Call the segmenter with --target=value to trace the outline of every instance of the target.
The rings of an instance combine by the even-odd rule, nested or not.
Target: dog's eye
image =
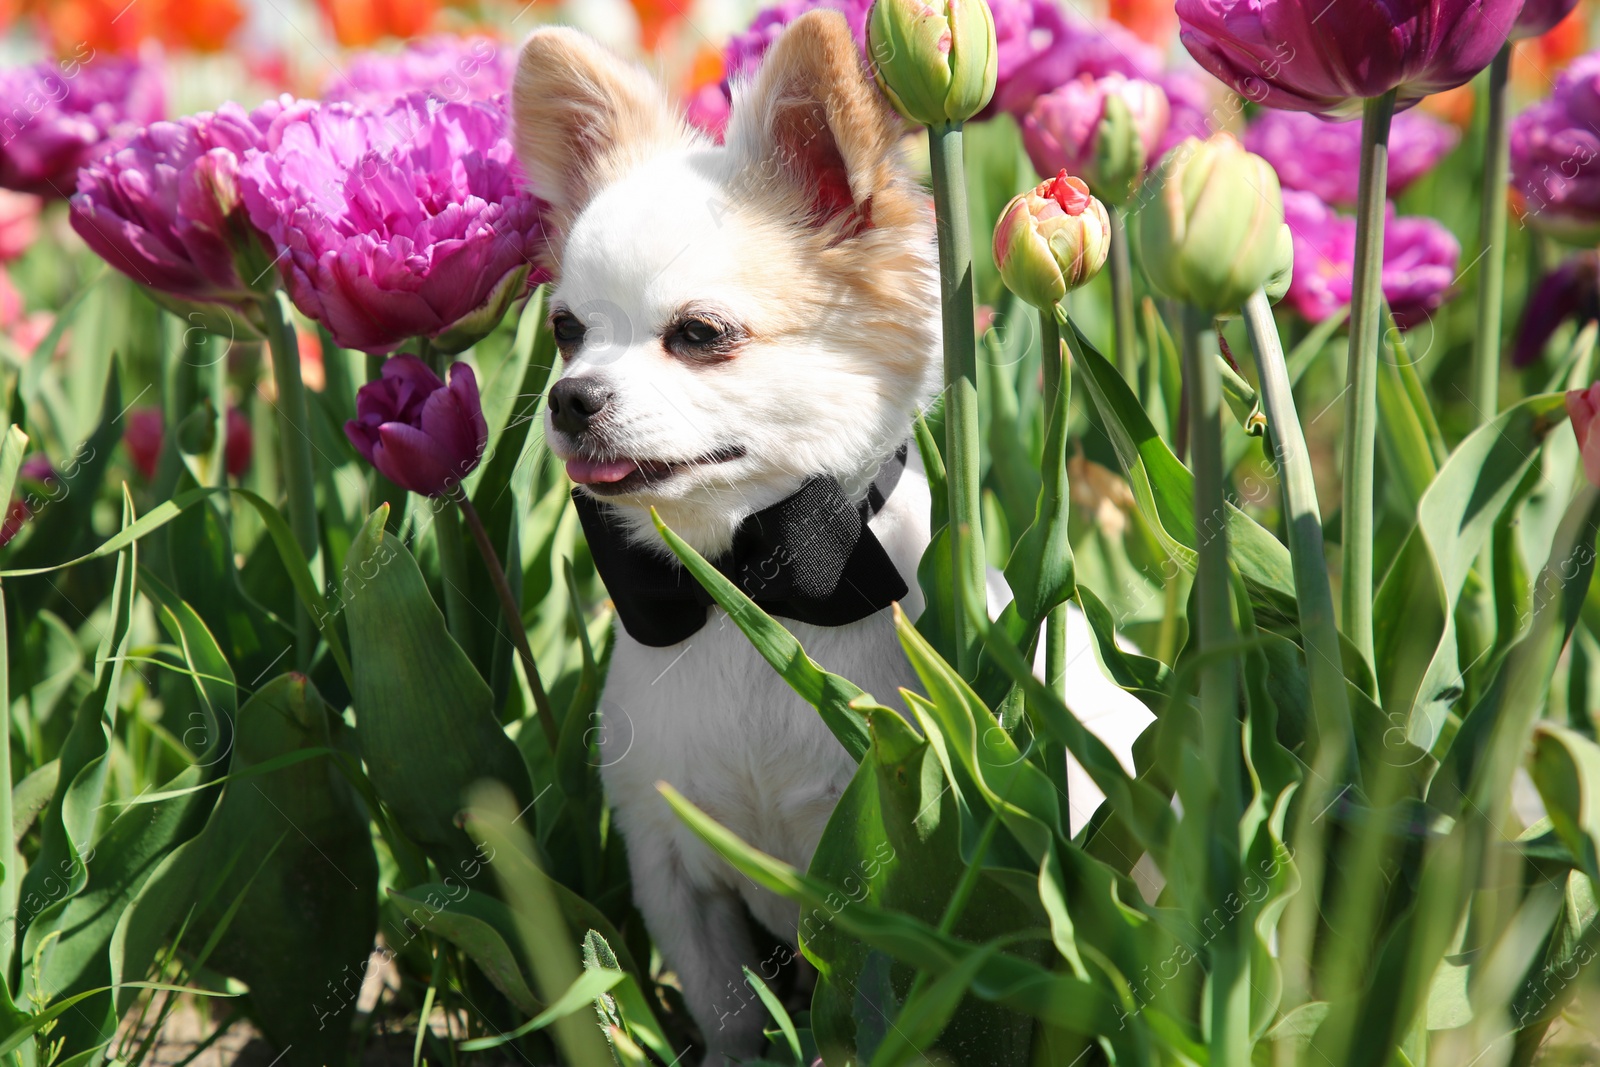
[[[695,346],[703,346],[710,345],[718,341],[722,336],[722,331],[713,324],[701,319],[689,319],[680,326],[679,333],[680,337],[689,344]]]
[[[552,316],[551,321],[551,327],[555,338],[559,345],[565,346],[578,344],[584,339],[587,329],[583,323],[570,313],[562,311]]]

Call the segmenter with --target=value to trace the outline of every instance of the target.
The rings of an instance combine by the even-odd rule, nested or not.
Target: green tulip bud
[[[897,110],[910,121],[935,128],[962,123],[986,107],[995,91],[997,75],[997,43],[992,14],[985,0],[877,0],[869,13],[867,27],[868,51],[878,83]]]
[[[1054,307],[1067,293],[1091,280],[1103,267],[1109,250],[1110,222],[1105,208],[1079,179],[1064,172],[1012,200],[1003,211],[995,231],[993,248],[995,261],[1005,284],[1023,300],[1044,311]]]
[[[1143,264],[1151,282],[1163,293],[1213,315],[1236,311],[1255,290],[1273,281],[1285,282],[1292,257],[1277,174],[1264,159],[1246,151],[1230,134],[1218,133],[1203,142],[1191,137],[1168,151],[1144,185],[1151,192],[1140,213],[1140,244]]]

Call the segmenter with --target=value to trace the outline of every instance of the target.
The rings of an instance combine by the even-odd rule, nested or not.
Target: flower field
[[[1591,0],[926,0],[0,0],[0,695],[0,1061],[18,1067],[197,1063],[1074,1067],[1500,1067],[1600,1063],[1600,582],[1600,11]],[[601,327],[560,297],[563,258],[587,214],[568,188],[598,180],[530,156],[543,112],[522,42],[546,25],[574,25],[658,79],[681,143],[706,157],[750,143],[757,77],[789,31],[839,43],[927,223],[925,336],[938,329],[940,379],[852,496],[833,471],[806,470],[772,500],[822,486],[863,531],[884,505],[877,465],[928,480],[932,537],[914,573],[852,573],[918,685],[878,693],[794,635],[862,620],[794,610],[657,509],[633,505],[654,556],[603,536],[602,489],[673,477],[684,464],[560,450],[606,401],[561,374]],[[793,708],[852,760],[818,841],[779,858],[707,813],[721,786],[688,770],[649,797],[720,871],[786,916],[709,998],[663,921],[608,786],[642,725],[606,679],[618,649],[688,647],[711,618],[749,641]],[[831,98],[788,162],[836,166],[772,232],[824,232],[825,255],[894,233],[896,202],[864,194]],[[683,322],[658,348],[712,383],[747,338],[709,314]],[[1129,752],[1106,740],[1080,671],[1096,670],[1149,713]],[[634,207],[673,193],[624,168],[616,183]],[[639,607],[645,577],[673,586],[671,610]],[[805,279],[776,278],[786,309],[804,308]],[[620,349],[642,328],[623,315],[602,325]]]

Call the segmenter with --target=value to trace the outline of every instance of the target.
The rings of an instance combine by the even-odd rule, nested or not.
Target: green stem
[[[1498,408],[1498,377],[1500,360],[1507,218],[1508,142],[1507,105],[1511,45],[1507,41],[1489,67],[1488,104],[1480,226],[1481,255],[1476,330],[1473,351],[1473,425],[1481,425],[1495,416]]]
[[[1364,103],[1352,304],[1349,335],[1347,386],[1345,399],[1342,558],[1343,628],[1370,668],[1375,661],[1372,616],[1377,360],[1382,312],[1381,272],[1386,201],[1388,138],[1396,94],[1394,90]]]
[[[1138,390],[1138,372],[1135,317],[1130,247],[1126,212],[1121,206],[1107,205],[1111,225],[1110,238],[1109,272],[1115,327],[1115,356],[1118,370],[1131,389]]]
[[[1319,750],[1331,746],[1351,752],[1354,742],[1332,594],[1327,572],[1322,523],[1309,453],[1297,413],[1282,346],[1265,292],[1257,290],[1244,305],[1245,318],[1258,359],[1260,394],[1279,466],[1301,633],[1307,661],[1313,707],[1318,729]]]
[[[312,460],[309,413],[301,372],[297,340],[294,332],[288,298],[282,291],[276,291],[260,300],[271,354],[277,397],[278,432],[286,490],[289,526],[310,565],[314,582],[321,588],[323,580]],[[303,670],[310,666],[314,630],[304,605],[296,605],[297,665]]]
[[[974,677],[979,646],[976,626],[965,610],[966,600],[984,596],[986,569],[980,508],[980,433],[976,376],[973,274],[961,127],[957,125],[928,128],[939,259],[945,379],[946,464],[948,481],[949,517],[955,598],[954,625],[958,669],[965,678]]]
[[[1331,586],[1328,580],[1322,524],[1309,454],[1295,406],[1289,374],[1268,299],[1260,289],[1244,304],[1244,315],[1257,357],[1262,399],[1279,469],[1297,601],[1301,636],[1306,656],[1317,736],[1306,798],[1298,806],[1300,817],[1296,841],[1316,843],[1296,848],[1303,888],[1291,903],[1280,928],[1280,959],[1283,964],[1287,1011],[1311,996],[1310,958],[1317,925],[1323,871],[1322,824],[1314,818],[1322,813],[1335,782],[1350,780],[1347,766],[1355,750]]]
[[[445,604],[445,612],[450,634],[464,650],[472,648],[471,627],[472,607],[468,593],[469,585],[460,521],[454,510],[438,504],[432,504],[433,518],[432,529],[439,556],[441,582]]]
[[[553,755],[557,750],[558,734],[551,704],[529,645],[518,602],[490,537],[478,513],[463,490],[457,486],[453,497],[473,537],[495,589],[511,639],[521,659],[541,726]]]
[[[1221,415],[1222,399],[1216,331],[1209,315],[1191,308],[1185,310],[1184,369],[1190,408],[1189,430],[1198,557],[1195,584],[1198,649],[1203,656],[1235,642],[1235,630],[1230,592]],[[1242,814],[1241,765],[1237,668],[1233,656],[1212,656],[1201,669],[1199,708],[1205,758],[1216,785],[1208,818],[1216,829],[1205,863],[1209,897],[1221,901],[1238,882],[1237,822]],[[1214,1063],[1241,1064],[1250,1062],[1250,967],[1242,920],[1229,923],[1215,940],[1211,981],[1211,1043]]]
[[[1062,350],[1060,327],[1056,315],[1062,310],[1058,307],[1051,311],[1041,312],[1043,391],[1049,405],[1042,468],[1043,487],[1040,516],[1053,515],[1064,525],[1067,520],[1066,424],[1070,400],[1070,377]],[[1049,610],[1045,622],[1045,681],[1055,693],[1065,699],[1067,607],[1064,603]]]

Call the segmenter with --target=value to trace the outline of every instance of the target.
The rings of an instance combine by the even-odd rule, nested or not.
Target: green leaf
[[[762,610],[732,582],[668,527],[652,509],[654,524],[674,554],[726,612],[764,658],[802,698],[813,705],[838,740],[857,762],[862,758],[870,742],[864,717],[852,704],[864,692],[852,682],[822,669],[806,654],[796,637]]]
[[[459,1046],[462,1051],[481,1051],[495,1048],[564,1019],[589,1006],[625,979],[623,972],[600,969],[581,973],[566,990],[544,1011],[526,1023],[509,1032],[492,1037],[465,1041]]]
[[[464,951],[518,1011],[533,1016],[545,1006],[527,985],[523,967],[510,947],[517,939],[513,914],[503,903],[483,892],[462,891],[440,883],[432,883],[400,891],[390,888],[387,893],[400,911],[407,932],[412,932],[410,924],[415,924],[415,933],[428,932],[444,939]]]
[[[1277,620],[1293,623],[1296,617],[1291,561],[1287,549],[1269,532],[1231,504],[1225,505],[1225,514],[1207,519],[1204,532],[1197,529],[1193,496],[1193,477],[1157,433],[1117,370],[1073,326],[1062,331],[1072,349],[1074,368],[1090,395],[1113,444],[1141,512],[1163,548],[1185,571],[1195,571],[1200,538],[1226,526],[1231,560],[1238,569],[1259,611],[1266,611]]]
[[[1539,452],[1539,445],[1563,417],[1563,399],[1554,394],[1529,398],[1506,410],[1463,441],[1421,498],[1416,523],[1379,588],[1374,601],[1376,671],[1385,710],[1396,723],[1408,723],[1408,737],[1425,749],[1431,746],[1462,687],[1454,637],[1454,609],[1472,565],[1492,533],[1496,521]]]
[[[989,944],[974,952],[937,979],[907,999],[871,1060],[871,1067],[898,1067],[932,1046],[951,1019],[962,999],[997,946]]]
[[[756,993],[758,997],[778,1025],[794,1061],[800,1064],[802,1055],[799,1037],[792,1020],[782,1004],[761,979],[746,966],[742,968],[746,982]]]
[[[525,763],[493,714],[489,687],[451,636],[411,554],[384,527],[388,509],[382,506],[368,518],[347,554],[343,585],[352,655],[357,733],[370,779],[402,832],[418,844],[447,873],[472,860],[476,850],[456,821],[470,786],[484,778],[499,781],[512,790],[520,808],[532,802],[533,794]]]
[[[1542,722],[1535,727],[1531,772],[1556,834],[1580,861],[1586,875],[1595,883],[1600,883],[1600,746],[1574,731],[1552,722]]]

